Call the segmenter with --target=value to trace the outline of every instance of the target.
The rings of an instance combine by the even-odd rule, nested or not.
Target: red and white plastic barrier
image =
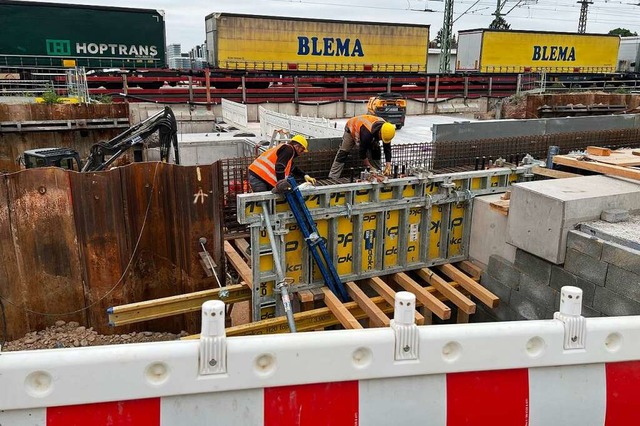
[[[0,353],[0,425],[7,425],[322,425],[359,425],[421,424],[455,426],[462,425],[636,425],[640,376],[640,317],[583,318],[564,308],[555,320],[432,326],[418,327],[407,321],[396,301],[396,316],[390,328],[224,338],[223,305],[208,301],[203,307],[203,336],[202,340],[7,353]]]

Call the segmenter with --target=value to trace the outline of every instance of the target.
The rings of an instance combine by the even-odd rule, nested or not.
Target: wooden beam
[[[227,258],[234,268],[238,273],[243,281],[246,282],[249,287],[252,287],[253,279],[253,274],[251,268],[247,264],[228,241],[224,241],[224,251]]]
[[[605,174],[633,179],[640,180],[640,170],[632,168],[586,161],[580,161],[575,158],[567,156],[562,156],[558,155],[553,157],[553,163],[563,165],[580,169],[592,171]]]
[[[355,282],[347,282],[346,284],[349,295],[358,305],[362,310],[366,312],[371,322],[374,327],[388,327],[390,324],[390,319],[364,292]]]
[[[470,276],[476,281],[480,279],[483,272],[483,269],[479,266],[470,261],[466,260],[457,263],[454,265],[463,271]]]
[[[395,306],[395,296],[396,292],[390,287],[384,281],[378,277],[374,277],[366,280],[369,285],[392,306]],[[415,314],[416,324],[421,325],[425,325],[425,318],[420,312],[416,311]]]
[[[467,314],[474,314],[476,311],[476,304],[449,284],[443,279],[437,275],[431,270],[427,268],[423,268],[417,272],[419,276],[434,287],[441,293],[454,303],[458,308]]]
[[[451,314],[451,309],[439,300],[418,283],[404,273],[397,273],[392,275],[392,279],[395,281],[407,291],[413,293],[420,302],[442,320],[446,320],[450,318]]]
[[[230,327],[226,329],[227,336],[256,335],[290,333],[286,317],[282,316],[274,318]],[[300,312],[293,315],[296,323],[296,327],[299,332],[311,331],[328,327],[334,325],[340,324],[339,321],[328,307],[325,307],[306,312]],[[371,298],[372,302],[376,304],[385,314],[393,314],[394,310],[395,292],[388,285],[378,278],[373,279],[378,281],[389,290],[390,294]],[[349,302],[344,305],[356,319],[363,319],[367,318],[367,314],[360,308],[356,302]],[[424,325],[424,318],[420,313],[416,312],[416,323],[419,325]],[[446,301],[445,297],[436,292],[435,288],[427,286],[427,290],[434,293]],[[185,337],[184,339],[195,339],[200,338],[198,334]],[[365,280],[373,287],[371,280]],[[459,285],[456,283],[449,283],[455,287]],[[417,305],[420,305],[419,300]]]
[[[451,264],[446,264],[437,267],[448,277],[457,282],[472,295],[477,298],[486,305],[492,308],[498,307],[499,302],[499,298],[484,287],[479,284]]]
[[[252,292],[250,286],[242,284],[225,287],[221,290],[220,288],[173,296],[141,302],[113,307],[108,309],[108,317],[110,326],[118,326],[192,312],[200,311],[202,303],[209,300],[222,300],[227,304],[251,300],[252,296]],[[224,298],[220,298],[219,294],[223,290],[228,292],[228,296]]]
[[[553,169],[549,169],[538,166],[534,166],[531,172],[537,175],[555,179],[566,178],[579,177],[583,175],[561,171]]]
[[[343,327],[347,329],[363,329],[362,325],[358,321],[349,311],[345,306],[333,293],[330,289],[323,287],[323,290],[325,297],[324,301],[327,306],[339,320]]]
[[[233,240],[234,243],[236,247],[239,251],[242,256],[246,261],[249,266],[251,263],[251,258],[249,254],[250,252],[250,247],[249,243],[246,239],[242,238],[238,238]]]

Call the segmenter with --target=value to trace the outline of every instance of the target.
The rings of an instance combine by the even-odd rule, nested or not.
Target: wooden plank
[[[233,240],[234,244],[244,259],[248,262],[246,263],[250,265],[251,260],[251,256],[249,255],[250,251],[250,245],[248,241],[246,239],[242,238],[237,238]]]
[[[253,275],[251,268],[247,264],[228,241],[224,241],[224,251],[227,258],[232,265],[238,273],[243,281],[246,282],[249,287],[252,287],[253,279],[252,281]]]
[[[109,324],[112,326],[119,326],[191,312],[196,312],[200,310],[203,302],[210,300],[222,300],[227,304],[251,300],[252,294],[251,288],[244,284],[223,287],[225,288],[220,290],[220,288],[173,296],[109,308],[108,312]],[[224,298],[220,298],[219,293],[223,290],[228,292],[228,296]]]
[[[392,275],[392,279],[395,281],[406,290],[413,293],[420,302],[441,319],[444,320],[449,319],[451,315],[451,309],[439,300],[418,283],[404,273],[397,273]]]
[[[381,279],[377,277],[365,280],[370,286],[392,306],[395,306],[395,296],[396,292]],[[420,325],[424,325],[425,318],[420,312],[416,311],[415,314],[416,324]]]
[[[640,180],[640,170],[625,167],[587,161],[581,161],[569,156],[553,156],[553,163],[581,169],[592,171],[609,175],[623,177],[638,180]]]
[[[309,290],[302,290],[296,293],[299,300],[300,301],[301,311],[308,311],[314,309],[314,294]]]
[[[472,295],[477,298],[486,305],[492,308],[498,307],[499,302],[499,298],[484,287],[479,284],[451,264],[446,264],[437,267],[449,277],[457,282]]]
[[[501,214],[507,216],[509,211],[510,201],[511,200],[495,200],[497,201],[490,202],[490,207],[491,209],[496,211]]]
[[[362,329],[363,327],[358,321],[349,311],[345,306],[333,293],[330,289],[323,287],[323,290],[325,297],[324,301],[326,305],[338,319],[344,328],[349,329]]]
[[[502,200],[510,200],[511,195],[511,191],[509,190],[502,194],[500,198]]]
[[[479,266],[470,261],[466,260],[457,263],[454,265],[473,278],[475,280],[479,280],[484,270]]]
[[[469,322],[469,314],[466,313],[460,309],[458,309],[457,314],[457,318],[456,323],[460,324],[464,324]]]
[[[568,172],[551,169],[545,168],[538,166],[534,166],[531,172],[537,175],[555,179],[579,177],[583,175]]]
[[[346,284],[349,295],[358,305],[362,310],[366,312],[371,322],[374,327],[388,327],[390,324],[390,319],[364,292],[355,282],[347,282]]]
[[[464,295],[450,285],[443,279],[437,275],[431,270],[427,268],[423,268],[417,272],[419,276],[434,287],[441,293],[454,303],[458,308],[468,314],[472,314],[476,312],[476,304]]]
[[[601,156],[610,156],[611,154],[611,149],[607,148],[592,146],[588,146],[586,149],[587,154]]]
[[[615,151],[610,151],[610,155],[601,155],[595,154],[593,155],[588,153],[587,157],[591,160],[607,164],[615,165],[620,166],[636,166],[640,165],[640,158],[639,158],[633,154],[633,150],[629,149],[620,149]]]

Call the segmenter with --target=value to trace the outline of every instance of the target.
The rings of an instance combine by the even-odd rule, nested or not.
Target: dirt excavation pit
[[[93,328],[88,328],[81,326],[76,322],[57,321],[54,325],[40,331],[27,333],[23,338],[8,342],[3,346],[2,351],[12,351],[61,348],[81,347],[149,342],[168,341],[175,340],[188,335],[184,331],[179,334],[160,332],[134,332],[127,334],[101,335],[94,331]]]

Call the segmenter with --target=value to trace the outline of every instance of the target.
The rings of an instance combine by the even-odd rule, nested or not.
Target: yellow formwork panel
[[[397,266],[399,265],[398,258],[399,227],[399,219],[400,215],[398,210],[394,210],[386,212],[385,227],[386,232],[384,238],[384,267],[387,268]]]
[[[615,72],[617,61],[617,57],[620,40],[618,36],[560,33],[501,31],[485,31],[482,40],[480,67],[480,72],[496,72],[500,71],[521,72],[527,68],[531,71],[537,71],[546,70],[560,72]]]
[[[227,15],[223,14],[216,18],[217,34],[217,60],[220,67],[239,69],[257,69],[276,70],[289,69],[289,64],[297,64],[298,70],[355,71],[365,70],[365,65],[372,67],[371,71],[400,70],[426,71],[429,34],[429,26],[409,25],[399,25],[309,20],[299,20]]]
[[[462,254],[462,249],[464,230],[464,219],[466,208],[464,204],[452,204],[450,212],[450,226],[447,257],[453,257]]]
[[[442,233],[442,218],[443,206],[436,205],[431,207],[431,213],[429,231],[429,259],[436,259],[440,258],[440,241]]]
[[[408,229],[407,254],[407,263],[409,264],[419,262],[421,254],[420,251],[421,231],[421,223],[423,212],[423,208],[412,208],[409,210]]]

